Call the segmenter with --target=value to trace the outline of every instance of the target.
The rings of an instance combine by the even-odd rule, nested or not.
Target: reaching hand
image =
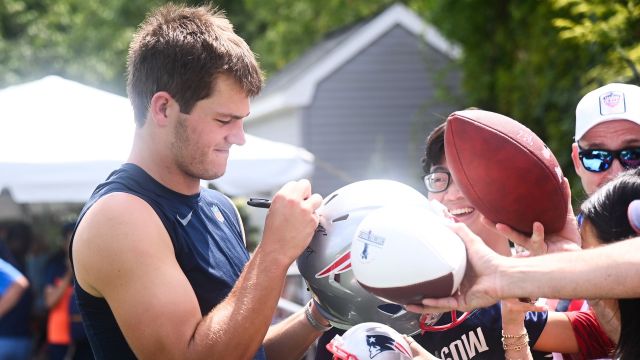
[[[506,299],[501,301],[501,307],[503,327],[506,326],[503,324],[509,323],[521,325],[524,320],[526,312],[537,312],[548,311],[548,306],[544,304],[531,303],[527,302],[523,302],[517,299]]]
[[[465,274],[457,294],[450,297],[437,299],[423,299],[422,304],[425,306],[413,305],[407,305],[407,310],[420,313],[429,313],[449,311],[455,309],[466,311],[495,304],[499,299],[497,290],[499,269],[504,258],[493,251],[463,223],[448,225],[465,243],[467,254],[467,261]]]
[[[581,241],[576,218],[571,203],[571,198],[569,195],[569,200],[567,206],[567,215],[564,227],[560,232],[553,234],[545,234],[543,225],[537,221],[533,225],[533,233],[530,237],[515,230],[505,224],[492,224],[489,220],[484,219],[486,225],[495,227],[496,230],[508,238],[516,244],[523,247],[529,251],[531,255],[540,255],[548,253],[579,250],[581,247]],[[568,190],[569,184],[566,177],[563,182],[563,186]]]

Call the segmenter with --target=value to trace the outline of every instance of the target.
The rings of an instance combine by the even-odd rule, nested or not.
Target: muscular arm
[[[107,300],[124,335],[137,357],[177,359],[223,358],[244,359],[252,358],[263,341],[283,287],[287,268],[308,242],[317,223],[317,218],[303,215],[313,213],[290,199],[274,199],[272,208],[281,209],[269,214],[263,240],[226,299],[205,316],[201,315],[197,299],[187,279],[177,263],[171,241],[159,218],[147,203],[132,195],[117,193],[104,197],[89,210],[79,225],[73,245],[74,262],[78,283],[89,293]]]

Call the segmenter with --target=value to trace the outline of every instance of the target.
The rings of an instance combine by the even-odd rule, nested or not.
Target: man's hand
[[[581,241],[576,218],[571,203],[571,195],[567,205],[567,215],[564,227],[560,232],[553,234],[548,234],[545,236],[543,224],[536,222],[533,225],[533,233],[530,237],[515,230],[505,224],[495,224],[484,218],[485,225],[492,227],[518,245],[528,250],[531,255],[540,255],[548,253],[567,251],[572,251],[581,249]],[[564,178],[563,185],[570,194],[568,180]]]
[[[274,195],[265,223],[264,237],[260,247],[272,254],[274,259],[282,259],[287,266],[293,262],[309,243],[319,222],[319,218],[315,211],[321,204],[322,198],[319,194],[311,194],[311,185],[307,179],[287,183]]]
[[[425,306],[413,305],[406,305],[407,310],[420,313],[429,313],[449,311],[455,309],[466,311],[495,304],[499,300],[498,287],[498,277],[500,273],[501,262],[506,261],[507,258],[501,256],[492,251],[488,246],[463,223],[448,225],[465,243],[467,254],[467,261],[465,274],[457,294],[450,297],[437,299],[423,299],[422,304]]]

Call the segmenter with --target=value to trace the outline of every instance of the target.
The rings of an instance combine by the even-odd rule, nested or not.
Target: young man
[[[239,215],[229,199],[217,192],[200,188],[200,179],[214,179],[224,174],[230,146],[244,144],[243,120],[249,113],[249,98],[257,94],[262,86],[261,73],[253,54],[245,42],[233,32],[232,26],[224,16],[208,7],[191,8],[167,5],[151,13],[138,30],[130,46],[128,62],[128,91],[134,110],[137,127],[133,146],[127,163],[115,171],[96,190],[81,213],[71,245],[71,258],[76,279],[76,293],[91,345],[97,359],[158,358],[168,359],[203,358],[234,359],[299,358],[319,335],[326,320],[320,317],[313,304],[273,327],[269,326],[283,286],[287,269],[307,245],[318,223],[314,210],[321,204],[321,196],[312,193],[309,181],[290,182],[273,197],[261,242],[251,258],[246,250]]]

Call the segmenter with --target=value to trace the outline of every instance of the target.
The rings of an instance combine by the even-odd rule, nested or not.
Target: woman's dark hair
[[[607,244],[627,239],[637,235],[628,221],[627,211],[629,204],[636,199],[640,199],[640,167],[622,173],[597,191],[581,205],[583,220],[588,222],[592,227],[598,238],[603,244]],[[640,333],[640,298],[634,299],[618,299],[620,311],[621,325],[620,337],[616,351],[618,356],[622,359],[640,359],[640,341],[637,340]]]
[[[431,172],[431,167],[441,162],[444,155],[445,155],[444,142],[444,137],[446,122],[444,122],[437,126],[427,137],[425,144],[426,144],[425,153],[424,157],[422,159],[422,163],[423,171],[427,174]]]

